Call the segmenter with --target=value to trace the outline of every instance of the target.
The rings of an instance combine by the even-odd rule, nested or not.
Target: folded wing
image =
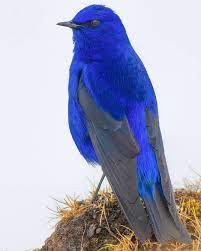
[[[113,191],[117,197],[120,204],[131,226],[134,230],[138,238],[143,241],[150,238],[153,232],[146,211],[138,194],[136,176],[136,157],[140,150],[136,141],[131,132],[126,117],[124,120],[118,121],[114,119],[107,113],[101,110],[95,103],[81,80],[80,81],[78,91],[78,96],[79,102],[85,114],[88,130],[95,150],[103,170],[111,186]]]

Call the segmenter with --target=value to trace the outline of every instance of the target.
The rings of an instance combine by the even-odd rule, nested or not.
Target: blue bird
[[[107,178],[131,227],[140,241],[145,241],[154,235],[158,241],[162,243],[173,240],[190,244],[191,239],[187,231],[182,224],[178,216],[172,187],[167,167],[159,123],[157,101],[150,79],[144,66],[138,55],[132,47],[124,27],[118,15],[111,9],[101,5],[92,5],[83,9],[69,22],[62,22],[57,24],[73,29],[74,55],[70,69],[69,90],[68,117],[70,130],[75,143],[82,156],[90,163],[101,165],[104,174]]]

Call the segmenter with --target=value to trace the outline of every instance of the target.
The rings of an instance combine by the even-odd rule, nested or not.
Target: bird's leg
[[[103,174],[97,187],[92,199],[92,203],[94,203],[97,198],[98,194],[99,191],[103,181],[105,177],[105,174]]]

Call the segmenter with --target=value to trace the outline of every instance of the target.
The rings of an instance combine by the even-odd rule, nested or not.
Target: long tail
[[[165,156],[159,125],[158,117],[150,111],[143,112],[144,110],[143,106],[136,106],[135,110],[133,111],[131,120],[130,122],[131,128],[139,144],[140,149],[140,153],[137,157],[137,169],[138,191],[145,203],[148,215],[155,235],[158,241],[162,243],[172,240],[175,240],[179,242],[190,243],[191,240],[189,235],[178,216],[174,195],[168,171]]]
[[[157,240],[162,243],[173,240],[186,243],[191,243],[190,238],[186,230],[183,226],[178,216],[175,202],[173,197],[171,201],[171,205],[169,205],[164,193],[161,183],[161,178],[155,154],[152,148],[149,146],[143,149],[141,153],[137,158],[138,167],[138,190],[145,204],[147,212],[148,213],[151,225]],[[173,196],[174,196],[172,192],[171,196]],[[169,188],[172,189],[172,187]]]
[[[181,225],[178,227],[172,215],[169,210],[168,205],[167,207],[167,202],[164,197],[163,193],[161,189],[160,184],[155,185],[155,191],[153,197],[149,196],[147,196],[144,200],[151,223],[154,232],[157,239],[160,243],[165,243],[165,242],[173,240],[186,243],[190,243],[191,241],[187,232],[185,228]]]

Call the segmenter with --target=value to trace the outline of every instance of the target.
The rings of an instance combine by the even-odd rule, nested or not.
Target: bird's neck
[[[93,61],[105,61],[109,62],[110,61],[114,61],[118,60],[124,56],[127,52],[132,50],[132,46],[130,44],[129,40],[125,40],[127,41],[117,41],[109,42],[105,43],[104,41],[100,41],[99,43],[90,44],[84,43],[86,44],[75,44],[74,53],[76,58],[86,62]]]

